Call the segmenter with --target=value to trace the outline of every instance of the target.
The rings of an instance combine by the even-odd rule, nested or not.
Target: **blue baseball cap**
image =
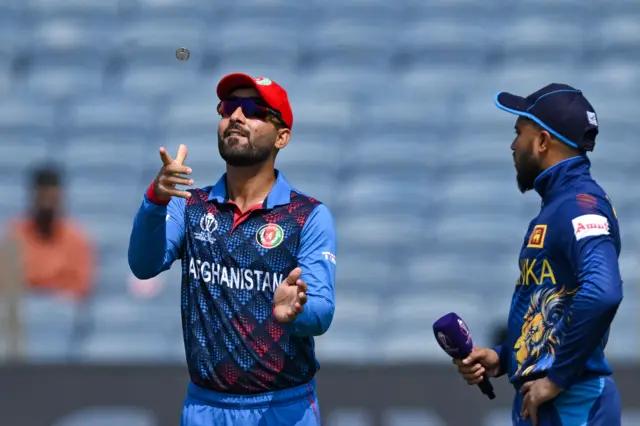
[[[510,113],[530,119],[542,127],[552,135],[570,146],[587,151],[593,151],[595,144],[595,139],[598,133],[598,123],[595,110],[584,96],[581,91],[565,84],[552,83],[525,97],[521,97],[507,92],[501,92],[496,95],[494,101],[497,107]]]

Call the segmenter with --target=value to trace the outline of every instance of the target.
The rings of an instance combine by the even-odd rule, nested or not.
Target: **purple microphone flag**
[[[438,343],[445,352],[453,358],[461,359],[466,357],[471,353],[473,345],[471,335],[468,328],[462,319],[456,313],[448,313],[436,321],[433,325],[433,329],[435,337]]]

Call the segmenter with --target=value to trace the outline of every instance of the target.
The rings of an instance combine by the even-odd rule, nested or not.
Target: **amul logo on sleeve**
[[[261,246],[268,249],[274,248],[281,244],[284,239],[284,231],[280,226],[276,224],[271,223],[263,226],[257,231],[256,238],[257,243]]]

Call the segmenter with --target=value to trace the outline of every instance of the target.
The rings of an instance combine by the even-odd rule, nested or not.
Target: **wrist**
[[[275,307],[276,306],[272,307],[272,316],[274,319],[274,320],[277,324],[281,324],[281,323],[278,319],[275,312]]]
[[[499,377],[506,373],[506,358],[507,354],[503,353],[505,348],[504,349],[504,345],[499,345],[487,349],[494,352],[496,356],[496,373],[495,377]]]
[[[556,389],[558,393],[565,389],[568,385],[568,381],[567,379],[556,374],[552,371],[549,371],[546,377],[545,378],[550,384],[552,386]]]
[[[165,206],[169,204],[170,201],[170,197],[167,201],[161,198],[156,194],[155,189],[155,181],[151,183],[151,184],[148,188],[146,194],[146,198],[152,203],[156,205],[158,205]]]

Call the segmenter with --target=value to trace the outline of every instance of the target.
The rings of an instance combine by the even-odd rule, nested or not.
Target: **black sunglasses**
[[[257,118],[262,120],[266,120],[272,117],[276,119],[279,125],[286,126],[283,121],[280,113],[262,102],[258,99],[252,98],[230,98],[219,102],[217,108],[218,114],[224,117],[227,117],[233,114],[238,108],[242,109],[244,115],[249,118]]]

